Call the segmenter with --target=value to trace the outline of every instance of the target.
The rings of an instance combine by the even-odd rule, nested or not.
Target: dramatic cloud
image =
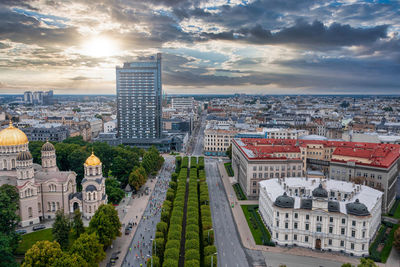
[[[68,92],[115,93],[115,66],[159,52],[163,52],[163,88],[166,92],[181,93],[227,93],[231,92],[284,93],[342,93],[346,92],[397,93],[400,87],[400,41],[398,33],[400,29],[399,2],[381,1],[323,1],[301,0],[286,1],[276,0],[159,0],[142,1],[136,0],[95,0],[5,0],[0,2],[0,92],[8,92],[51,88],[64,93]]]

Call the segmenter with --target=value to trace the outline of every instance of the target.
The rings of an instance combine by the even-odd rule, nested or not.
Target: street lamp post
[[[217,253],[217,252],[211,255],[211,267],[213,267],[213,256],[218,254]]]

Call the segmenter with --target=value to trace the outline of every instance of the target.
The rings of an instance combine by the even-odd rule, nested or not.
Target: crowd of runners
[[[174,168],[174,160],[170,158],[167,158],[162,170],[161,170],[156,182],[153,192],[152,192],[148,203],[141,219],[139,218],[132,218],[140,221],[137,225],[136,231],[124,260],[122,266],[135,267],[141,267],[146,266],[147,259],[151,258],[152,252],[152,242],[155,237],[156,225],[160,220],[161,212],[161,208],[166,196],[166,192],[169,187],[171,172]]]

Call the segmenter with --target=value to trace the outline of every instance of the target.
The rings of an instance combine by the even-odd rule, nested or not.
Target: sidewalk
[[[137,226],[133,227],[131,232],[129,235],[125,235],[124,230],[124,226],[128,224],[130,220],[139,224],[141,219],[157,180],[154,178],[152,183],[149,179],[143,187],[149,187],[150,191],[149,195],[144,195],[141,197],[137,197],[136,194],[134,199],[130,198],[124,198],[126,205],[121,205],[126,208],[120,207],[117,208],[120,219],[122,225],[121,230],[121,236],[116,238],[113,243],[106,251],[106,258],[98,266],[105,267],[110,260],[112,254],[119,251],[121,252],[118,256],[115,266],[121,266],[123,260],[128,249],[132,239],[136,231]]]
[[[233,215],[241,240],[244,247],[248,249],[278,253],[283,253],[300,256],[307,256],[324,260],[328,259],[344,263],[350,263],[356,266],[359,262],[359,258],[344,256],[346,255],[324,252],[320,252],[314,251],[310,249],[298,247],[289,248],[285,247],[272,247],[266,246],[256,245],[254,239],[248,226],[247,221],[245,217],[242,209],[240,205],[249,205],[258,204],[258,200],[252,200],[238,201],[235,193],[229,178],[224,167],[223,163],[218,163],[219,170],[230,204],[234,203],[235,204],[232,210]],[[377,264],[380,266],[386,266],[383,264]]]

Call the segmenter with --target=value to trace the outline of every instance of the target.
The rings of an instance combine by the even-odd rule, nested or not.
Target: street
[[[235,225],[231,211],[231,208],[225,194],[224,188],[221,182],[220,176],[217,165],[217,161],[212,159],[205,159],[205,167],[207,175],[207,181],[209,190],[211,210],[212,214],[213,226],[215,237],[215,244],[217,248],[218,266],[225,267],[238,267],[253,266],[248,264],[248,257],[243,248]]]
[[[137,222],[137,228],[134,236],[131,242],[124,260],[122,266],[146,266],[146,260],[152,256],[152,239],[155,237],[156,225],[160,220],[161,212],[161,206],[165,198],[171,176],[171,172],[174,168],[174,159],[170,157],[167,157],[164,164],[165,167],[159,172],[157,183],[141,219],[138,222],[138,218],[132,218],[132,220]]]

